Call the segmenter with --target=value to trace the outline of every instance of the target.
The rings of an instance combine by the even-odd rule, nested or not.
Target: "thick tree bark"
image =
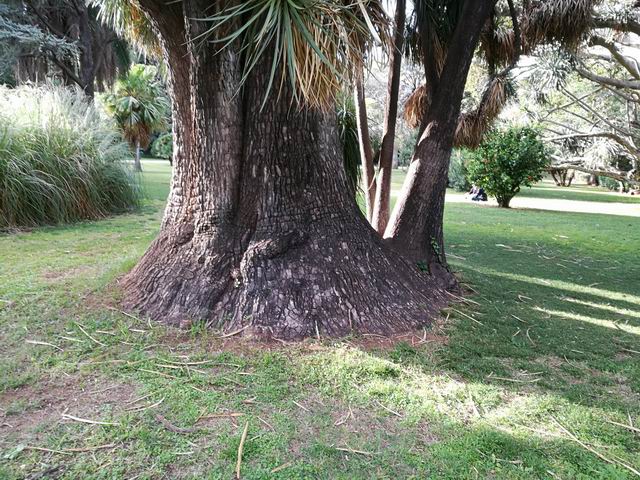
[[[254,70],[241,93],[236,92],[241,72],[240,56],[228,49],[218,54],[189,42],[206,28],[206,22],[188,20],[185,31],[189,54],[190,83],[186,86],[175,78],[171,88],[174,104],[189,96],[192,111],[183,113],[183,130],[192,132],[187,154],[174,156],[174,186],[160,234],[133,271],[124,278],[125,306],[167,323],[185,326],[200,320],[217,329],[258,336],[291,339],[320,335],[340,336],[352,331],[384,334],[428,324],[446,302],[442,291],[429,276],[420,274],[383,243],[362,216],[348,186],[342,162],[334,115],[292,105],[291,93],[284,86],[280,96],[273,91],[262,108],[271,63],[267,61]],[[202,12],[211,2],[182,1],[187,18],[203,18]],[[165,40],[165,48],[177,48],[185,42]],[[144,0],[143,5],[149,10],[153,0]]]
[[[363,190],[365,199],[366,215],[367,219],[371,220],[375,203],[376,189],[375,171],[373,161],[373,152],[368,125],[368,119],[365,99],[364,82],[364,73],[361,66],[355,79],[354,96],[360,152],[361,157]]]
[[[394,40],[390,55],[390,64],[388,84],[387,104],[385,109],[384,130],[380,154],[375,203],[371,222],[373,227],[383,236],[388,223],[390,211],[390,199],[395,137],[398,109],[398,101],[404,40],[406,5],[405,0],[397,0],[394,22]]]
[[[400,196],[385,234],[395,248],[426,269],[445,286],[449,288],[456,286],[455,277],[448,271],[444,249],[443,226],[444,206],[450,156],[461,107],[461,103],[467,76],[481,30],[495,4],[495,0],[469,1],[465,2],[460,20],[454,33],[444,66],[423,123],[425,127],[420,138]]]

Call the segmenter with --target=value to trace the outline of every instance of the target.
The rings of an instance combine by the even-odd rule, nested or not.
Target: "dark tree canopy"
[[[130,61],[129,47],[126,42],[117,36],[114,30],[100,22],[97,17],[98,8],[88,6],[84,0],[11,0],[6,5],[0,5],[0,51],[4,58],[2,75],[5,82],[12,83],[45,81],[53,79],[68,85],[76,85],[83,89],[88,96],[92,97],[95,90],[102,90],[113,83],[119,74],[128,68]]]

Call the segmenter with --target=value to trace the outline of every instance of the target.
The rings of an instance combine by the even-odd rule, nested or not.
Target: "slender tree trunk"
[[[376,187],[375,172],[373,162],[373,152],[368,125],[368,119],[365,99],[364,82],[364,73],[361,67],[355,80],[354,96],[356,111],[357,125],[362,168],[362,179],[366,210],[366,215],[367,219],[371,220],[375,201]]]
[[[135,160],[134,165],[135,171],[140,172],[142,171],[141,158],[140,159],[141,155],[140,140],[136,140],[135,151]]]
[[[444,207],[450,157],[467,76],[481,30],[495,4],[495,0],[466,1],[460,19],[456,28],[440,79],[423,123],[425,127],[420,138],[400,196],[385,234],[393,246],[417,263],[424,266],[447,287],[454,287],[456,278],[448,272],[444,248],[443,227]]]
[[[384,130],[381,146],[375,203],[371,225],[383,236],[389,220],[390,208],[391,179],[392,175],[395,137],[398,109],[398,101],[404,40],[406,5],[405,0],[398,0],[396,4],[395,19],[394,40],[390,55],[390,66],[388,84],[387,102],[385,111]]]
[[[93,99],[95,86],[95,65],[93,47],[93,40],[90,23],[88,7],[83,1],[75,0],[74,5],[78,14],[78,18],[79,36],[78,40],[80,53],[80,79],[82,83],[82,87],[88,98]]]
[[[175,158],[181,192],[178,202],[166,212],[161,232],[137,266],[123,280],[126,307],[171,324],[186,326],[199,320],[217,329],[264,337],[291,339],[320,335],[339,336],[353,331],[384,334],[428,324],[446,300],[432,278],[420,274],[383,243],[361,214],[350,191],[344,171],[334,115],[293,105],[286,81],[280,96],[272,92],[261,109],[270,72],[269,60],[257,66],[239,95],[236,88],[242,71],[239,54],[229,50],[216,54],[214,48],[199,48],[191,43],[207,26],[204,21],[187,21],[185,34],[189,51],[189,84],[173,81],[171,92],[174,101],[187,96],[182,89],[190,90],[190,114],[192,138],[188,154]],[[201,18],[210,1],[183,0],[186,18]],[[152,0],[143,0],[143,6],[156,5]],[[167,48],[183,43],[166,41]]]

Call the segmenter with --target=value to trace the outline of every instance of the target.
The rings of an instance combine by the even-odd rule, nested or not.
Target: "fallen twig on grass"
[[[529,380],[525,380],[510,378],[495,376],[492,373],[485,378],[489,379],[498,380],[515,383],[535,383],[541,380],[541,378],[537,378]]]
[[[258,420],[268,427],[270,429],[275,432],[275,428],[269,423],[265,420],[258,416]]]
[[[77,322],[74,322],[76,326],[80,329],[82,333],[86,336],[93,342],[101,346],[106,347],[107,345],[101,342],[93,337],[84,329],[82,325]]]
[[[270,473],[276,473],[289,467],[293,465],[293,462],[288,462],[284,464],[279,466],[272,469]]]
[[[625,348],[621,348],[621,350],[627,352],[631,353],[638,354],[640,355],[640,351],[638,351],[630,349]]]
[[[526,324],[527,324],[529,323],[523,320],[517,316],[513,314],[511,314],[511,316],[520,322]]]
[[[529,333],[529,332],[531,328],[532,327],[528,328],[527,329],[525,333],[527,338],[531,343],[534,347],[535,346],[535,342],[532,339]]]
[[[164,401],[165,397],[162,397],[159,401],[153,404],[144,406],[131,407],[125,410],[127,411],[134,412],[138,413],[158,406]]]
[[[450,309],[457,313],[464,316],[465,317],[480,325],[484,325],[483,323],[469,315],[466,314],[454,308],[452,308]]]
[[[50,449],[42,447],[30,446],[25,446],[24,449],[25,449],[44,452],[51,453],[66,455],[72,455],[72,452],[66,452],[62,450],[58,450]]]
[[[338,447],[334,447],[336,450],[344,452],[363,455],[368,456],[373,456],[378,454],[374,452],[369,452],[355,449]]]
[[[636,433],[640,433],[640,428],[637,428],[631,425],[629,425],[613,421],[608,420],[604,420],[608,423],[618,426],[622,427]]]
[[[218,336],[219,339],[231,337],[236,335],[242,332],[250,326],[248,325],[245,326],[235,331],[225,334]]]
[[[382,404],[381,402],[377,401],[376,402],[377,404],[385,410],[393,414],[394,415],[400,417],[401,419],[403,415],[398,412],[391,409]]]
[[[552,419],[562,431],[568,435],[571,440],[572,440],[590,452],[594,454],[602,460],[608,463],[621,466],[633,473],[640,478],[640,471],[616,458],[612,460],[602,454],[593,448],[583,442],[579,439],[570,431],[561,424],[556,418],[552,416]]]
[[[31,344],[37,345],[48,346],[56,349],[62,352],[64,351],[62,348],[56,345],[46,342],[34,340],[26,340],[26,343]]]
[[[349,411],[345,416],[338,420],[334,423],[334,426],[339,426],[345,423],[353,414],[351,407],[350,405],[349,407]]]
[[[117,446],[117,444],[113,443],[109,444],[101,445],[93,447],[75,448],[71,448],[63,449],[62,452],[76,453],[89,452],[100,450],[113,448]]]
[[[110,306],[106,307],[111,310],[126,316],[140,322],[142,322],[143,321],[139,318],[133,315],[126,312]]]
[[[291,401],[300,408],[308,412],[310,412],[310,410],[301,404],[294,400]]]
[[[474,300],[469,299],[456,295],[452,293],[447,290],[445,290],[445,293],[461,301],[461,302],[473,304],[478,306],[482,306],[477,302],[473,301]]]
[[[62,416],[65,419],[71,420],[82,423],[101,425],[112,426],[117,426],[118,424],[110,422],[97,421],[73,416],[69,414],[63,413]]]
[[[247,435],[249,426],[249,422],[246,422],[241,438],[238,448],[237,458],[236,471],[236,480],[240,480],[241,467],[244,444],[246,440]]]
[[[198,421],[207,419],[222,418],[227,418],[225,417],[234,418],[244,416],[244,413],[238,412],[229,412],[227,413],[212,414],[201,416],[198,420]]]
[[[188,434],[196,432],[198,430],[195,428],[187,428],[179,427],[175,425],[170,422],[163,416],[159,414],[155,414],[155,419],[163,425],[166,429],[175,433],[184,434]]]
[[[144,369],[143,370],[142,368],[138,370],[143,372],[150,373],[151,373],[162,376],[167,378],[178,379],[178,377],[161,372],[152,370]]]
[[[74,338],[76,337],[72,337],[61,335],[57,335],[61,338],[65,340],[66,340],[79,343],[85,343],[85,341],[80,339]]]

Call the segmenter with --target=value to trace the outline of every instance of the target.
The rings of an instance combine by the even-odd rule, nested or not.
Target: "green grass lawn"
[[[258,345],[221,338],[196,326],[190,331],[176,331],[119,312],[117,278],[131,268],[156,235],[169,182],[168,163],[145,161],[144,181],[148,198],[141,212],[71,226],[42,228],[0,238],[0,478],[90,478],[95,479],[234,478],[239,444],[247,425],[241,465],[242,479],[487,479],[631,479],[640,468],[640,219],[624,216],[484,208],[460,202],[447,205],[446,234],[451,263],[473,294],[444,312],[442,322],[430,331],[386,341],[370,337],[285,345]],[[545,185],[531,191],[547,199],[554,193]]]

